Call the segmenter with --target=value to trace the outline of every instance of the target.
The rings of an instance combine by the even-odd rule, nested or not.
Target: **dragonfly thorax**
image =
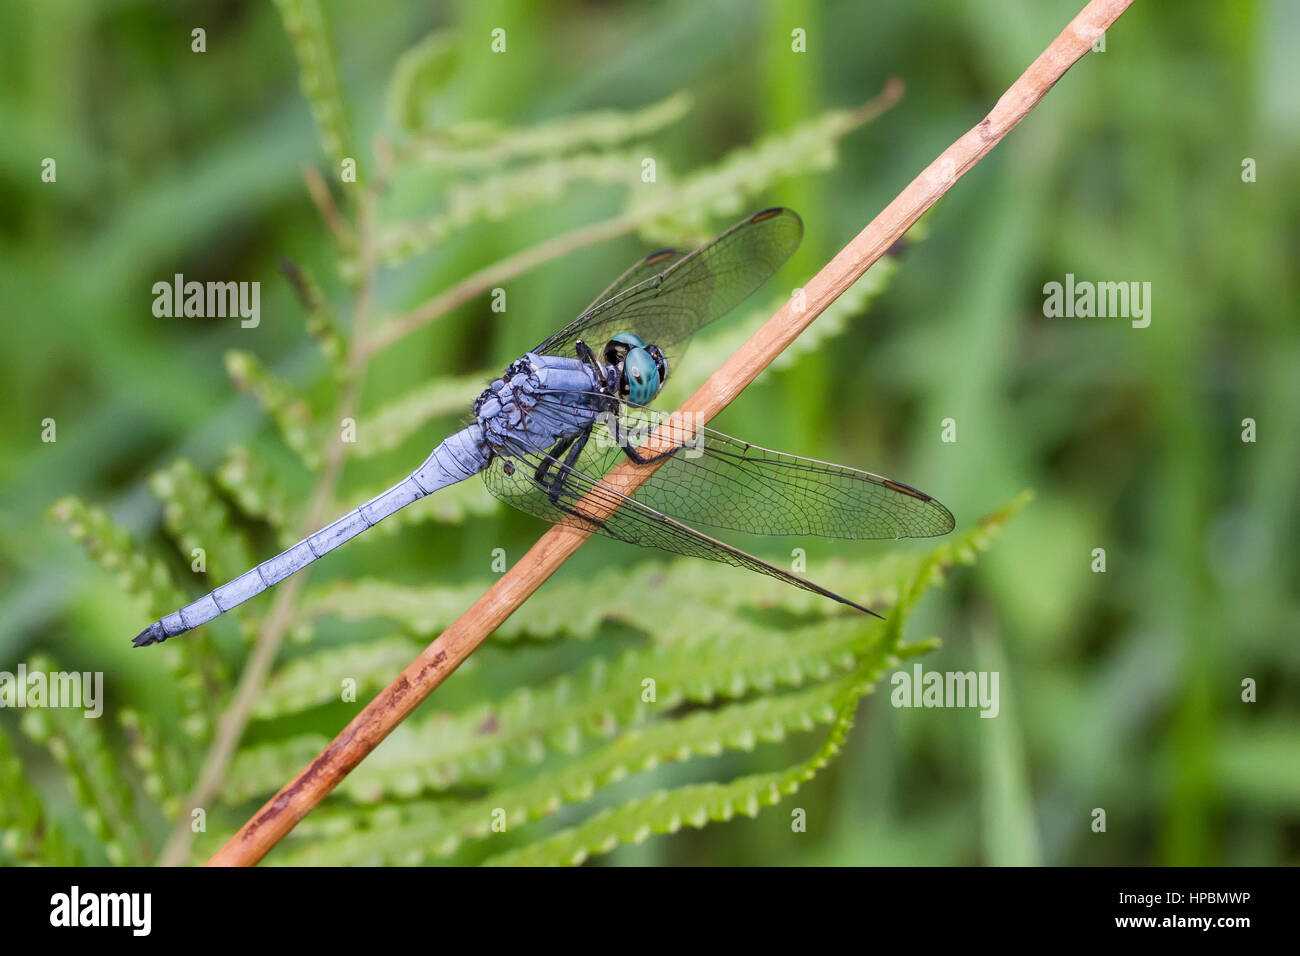
[[[658,346],[651,344],[647,345],[641,337],[631,333],[621,333],[614,336],[606,346],[604,352],[605,362],[617,369],[617,393],[637,404],[647,405],[656,397],[666,381],[668,370],[666,359]]]
[[[599,369],[574,357],[535,354],[530,352],[512,364],[480,394],[474,405],[475,418],[487,447],[503,454],[544,452],[558,441],[573,437],[587,428],[606,407],[609,401],[601,386],[611,378],[612,369]]]

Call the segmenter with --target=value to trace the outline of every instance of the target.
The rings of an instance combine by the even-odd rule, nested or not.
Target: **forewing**
[[[662,349],[671,367],[681,355],[689,338],[700,328],[727,313],[771,276],[793,254],[802,236],[802,220],[791,210],[777,207],[753,215],[705,245],[674,261],[663,272],[652,272],[648,277],[628,288],[621,278],[612,288],[618,290],[532,350],[539,354],[574,355],[576,341],[584,340],[598,354],[613,335],[629,331]]]
[[[651,253],[630,267],[595,299],[583,315],[589,313],[598,306],[622,292],[629,290],[645,281],[661,274],[686,254],[680,250],[668,248]]]

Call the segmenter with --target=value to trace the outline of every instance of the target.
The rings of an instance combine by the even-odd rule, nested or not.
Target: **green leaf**
[[[92,559],[104,569],[116,575],[120,589],[140,599],[150,613],[156,617],[174,610],[184,603],[184,594],[174,583],[168,570],[162,562],[148,558],[139,550],[129,534],[114,522],[102,508],[89,506],[74,495],[58,500],[50,509],[50,517],[64,526],[70,537],[84,546]]]
[[[446,125],[414,139],[401,150],[399,156],[417,163],[469,172],[499,168],[513,161],[553,157],[584,150],[606,151],[660,131],[684,117],[693,105],[689,92],[682,91],[635,111],[601,110],[572,114],[530,126],[503,127],[499,124],[477,121]]]
[[[485,381],[491,381],[492,376],[485,372],[471,375],[435,380],[414,389],[401,398],[368,415],[355,450],[356,457],[367,458],[395,448],[429,422],[437,418],[464,415],[477,395],[483,390]],[[430,450],[444,437],[430,435]]]
[[[836,145],[841,138],[866,122],[867,114],[860,110],[829,111],[789,130],[767,137],[752,146],[735,149],[716,165],[690,174],[677,181],[665,180],[672,190],[666,198],[661,191],[631,190],[625,214],[639,225],[641,234],[651,241],[674,240],[689,236],[704,239],[711,235],[718,220],[734,220],[747,211],[747,203],[776,183],[791,176],[829,169],[836,161]]]
[[[491,836],[494,820],[504,820],[508,830],[555,812],[564,804],[587,802],[595,792],[666,761],[683,761],[700,755],[713,756],[727,749],[751,750],[757,743],[783,740],[790,732],[805,731],[836,719],[835,705],[849,688],[859,688],[862,676],[855,675],[803,691],[697,713],[625,732],[607,746],[527,782],[460,805],[416,803],[410,806],[400,822],[381,810],[370,822],[374,825],[346,836],[337,836],[275,862],[303,865],[326,860],[356,865],[418,862],[428,856],[447,856],[456,850],[463,841]]]
[[[100,720],[87,719],[81,709],[47,706],[25,708],[21,721],[22,730],[33,741],[43,745],[63,768],[70,792],[81,810],[83,822],[101,843],[110,863],[118,867],[142,858],[142,843],[133,814],[133,798],[130,784],[122,774],[103,734]],[[59,671],[52,659],[42,655],[27,662],[27,673],[42,672],[48,676],[47,683],[53,683]]]
[[[294,511],[288,492],[278,484],[275,476],[261,459],[252,455],[246,446],[238,445],[230,448],[215,474],[216,484],[234,500],[243,515],[265,521],[276,533],[277,539],[286,547],[296,542],[297,534],[290,526],[290,517]]]
[[[265,719],[302,710],[340,699],[344,691],[355,692],[358,700],[364,700],[363,694],[386,686],[394,673],[405,667],[419,651],[421,646],[399,636],[308,653],[294,658],[280,668],[268,682],[253,712],[255,717]]]
[[[53,504],[50,516],[62,524],[73,539],[82,543],[96,563],[115,574],[123,591],[141,599],[146,614],[156,619],[187,603],[186,595],[175,586],[164,564],[144,555],[124,529],[120,528],[102,509],[88,506],[76,497],[66,497]],[[205,632],[188,637],[184,642],[168,642],[159,651],[181,701],[181,726],[192,738],[201,739],[210,731],[212,715],[220,705],[219,688],[224,687],[226,673],[224,663]]]
[[[46,812],[41,794],[30,783],[31,775],[26,772],[8,736],[0,730],[0,792],[5,796],[0,802],[0,861],[6,865],[38,864],[48,866],[63,866],[78,865],[82,862],[74,846],[67,841],[60,823]]]
[[[301,89],[311,108],[322,148],[337,174],[345,157],[359,159],[352,145],[349,124],[336,69],[336,56],[331,43],[327,24],[319,0],[274,0],[298,62]],[[358,181],[364,179],[359,168]]]
[[[500,701],[401,724],[339,788],[341,792],[360,802],[375,802],[390,794],[408,797],[427,789],[443,790],[467,781],[481,784],[497,776],[507,764],[534,764],[551,752],[574,754],[589,739],[607,738],[623,728],[643,724],[651,715],[670,712],[683,703],[708,704],[720,698],[739,698],[752,692],[770,692],[780,686],[796,687],[854,666],[880,624],[841,616],[796,629],[781,627],[686,641],[628,652],[612,660],[597,659],[576,672],[535,687],[522,687]],[[256,753],[237,760],[228,777],[228,796],[234,800],[275,791],[283,782],[286,769],[319,751],[327,741],[312,734],[309,740],[297,737],[256,748]],[[643,703],[643,680],[654,680],[656,702]],[[402,667],[415,652],[405,646]],[[310,686],[337,686],[324,678]]]
[[[611,184],[628,186],[639,181],[640,157],[629,153],[583,153],[570,156],[541,160],[532,165],[490,174],[478,179],[455,182],[448,187],[445,209],[427,219],[383,226],[377,242],[377,258],[385,266],[397,266],[445,242],[454,234],[476,223],[503,220],[533,207],[559,199],[574,184]]]
[[[726,822],[739,813],[753,817],[765,806],[775,805],[785,796],[793,794],[839,753],[853,722],[853,714],[864,688],[851,682],[832,685],[839,697],[825,705],[834,709],[834,721],[825,744],[808,760],[782,772],[753,774],[727,783],[700,784],[659,791],[648,797],[630,801],[619,808],[602,812],[587,822],[521,848],[490,858],[486,864],[501,866],[578,865],[592,855],[608,852],[621,843],[640,842],[654,834],[674,833],[686,824],[699,829],[711,822]]]
[[[336,380],[342,381],[346,376],[347,341],[333,312],[310,271],[287,258],[282,258],[280,264],[281,270],[286,275],[306,313],[306,328],[321,350],[333,370]]]
[[[401,130],[412,132],[435,125],[433,102],[445,89],[459,67],[461,34],[454,29],[436,30],[399,57],[395,64],[386,95],[386,101],[390,121]]]
[[[211,486],[192,462],[182,459],[151,476],[150,484],[153,493],[164,506],[164,522],[168,531],[176,541],[183,559],[192,565],[195,549],[203,549],[207,570],[204,577],[197,580],[207,582],[204,591],[232,579],[250,567],[253,562],[246,542],[231,526],[228,508],[212,491]]]
[[[292,388],[274,376],[252,354],[238,350],[232,350],[226,353],[226,367],[231,380],[239,390],[251,393],[274,422],[285,441],[310,470],[316,470],[320,466],[319,441],[310,404]]]

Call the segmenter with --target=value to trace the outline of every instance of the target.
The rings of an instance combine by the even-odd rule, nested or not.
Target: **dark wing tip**
[[[165,641],[168,637],[162,627],[161,622],[154,622],[133,639],[133,647],[142,647]]]
[[[940,511],[945,519],[943,528],[924,536],[936,536],[946,534],[952,531],[955,526],[955,519],[949,509],[931,496],[909,485],[890,479],[886,478],[881,480],[882,485],[892,490],[929,504]]]
[[[652,266],[680,255],[679,250],[672,248],[664,248],[651,253],[642,260],[643,264]]]
[[[882,482],[885,486],[894,490],[926,502],[930,502],[934,500],[928,495],[906,484],[885,478]]]
[[[798,228],[801,237],[803,232],[803,221],[797,212],[788,207],[774,206],[760,211],[752,215],[748,220],[749,224],[760,223],[781,216],[788,216]]]

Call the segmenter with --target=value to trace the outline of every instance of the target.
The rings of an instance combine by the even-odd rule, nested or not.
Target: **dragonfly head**
[[[656,345],[648,345],[638,336],[632,333],[619,333],[612,338],[605,348],[604,355],[606,362],[612,365],[619,365],[619,393],[637,404],[649,404],[658,394],[666,380],[668,372],[666,360],[661,350]]]

